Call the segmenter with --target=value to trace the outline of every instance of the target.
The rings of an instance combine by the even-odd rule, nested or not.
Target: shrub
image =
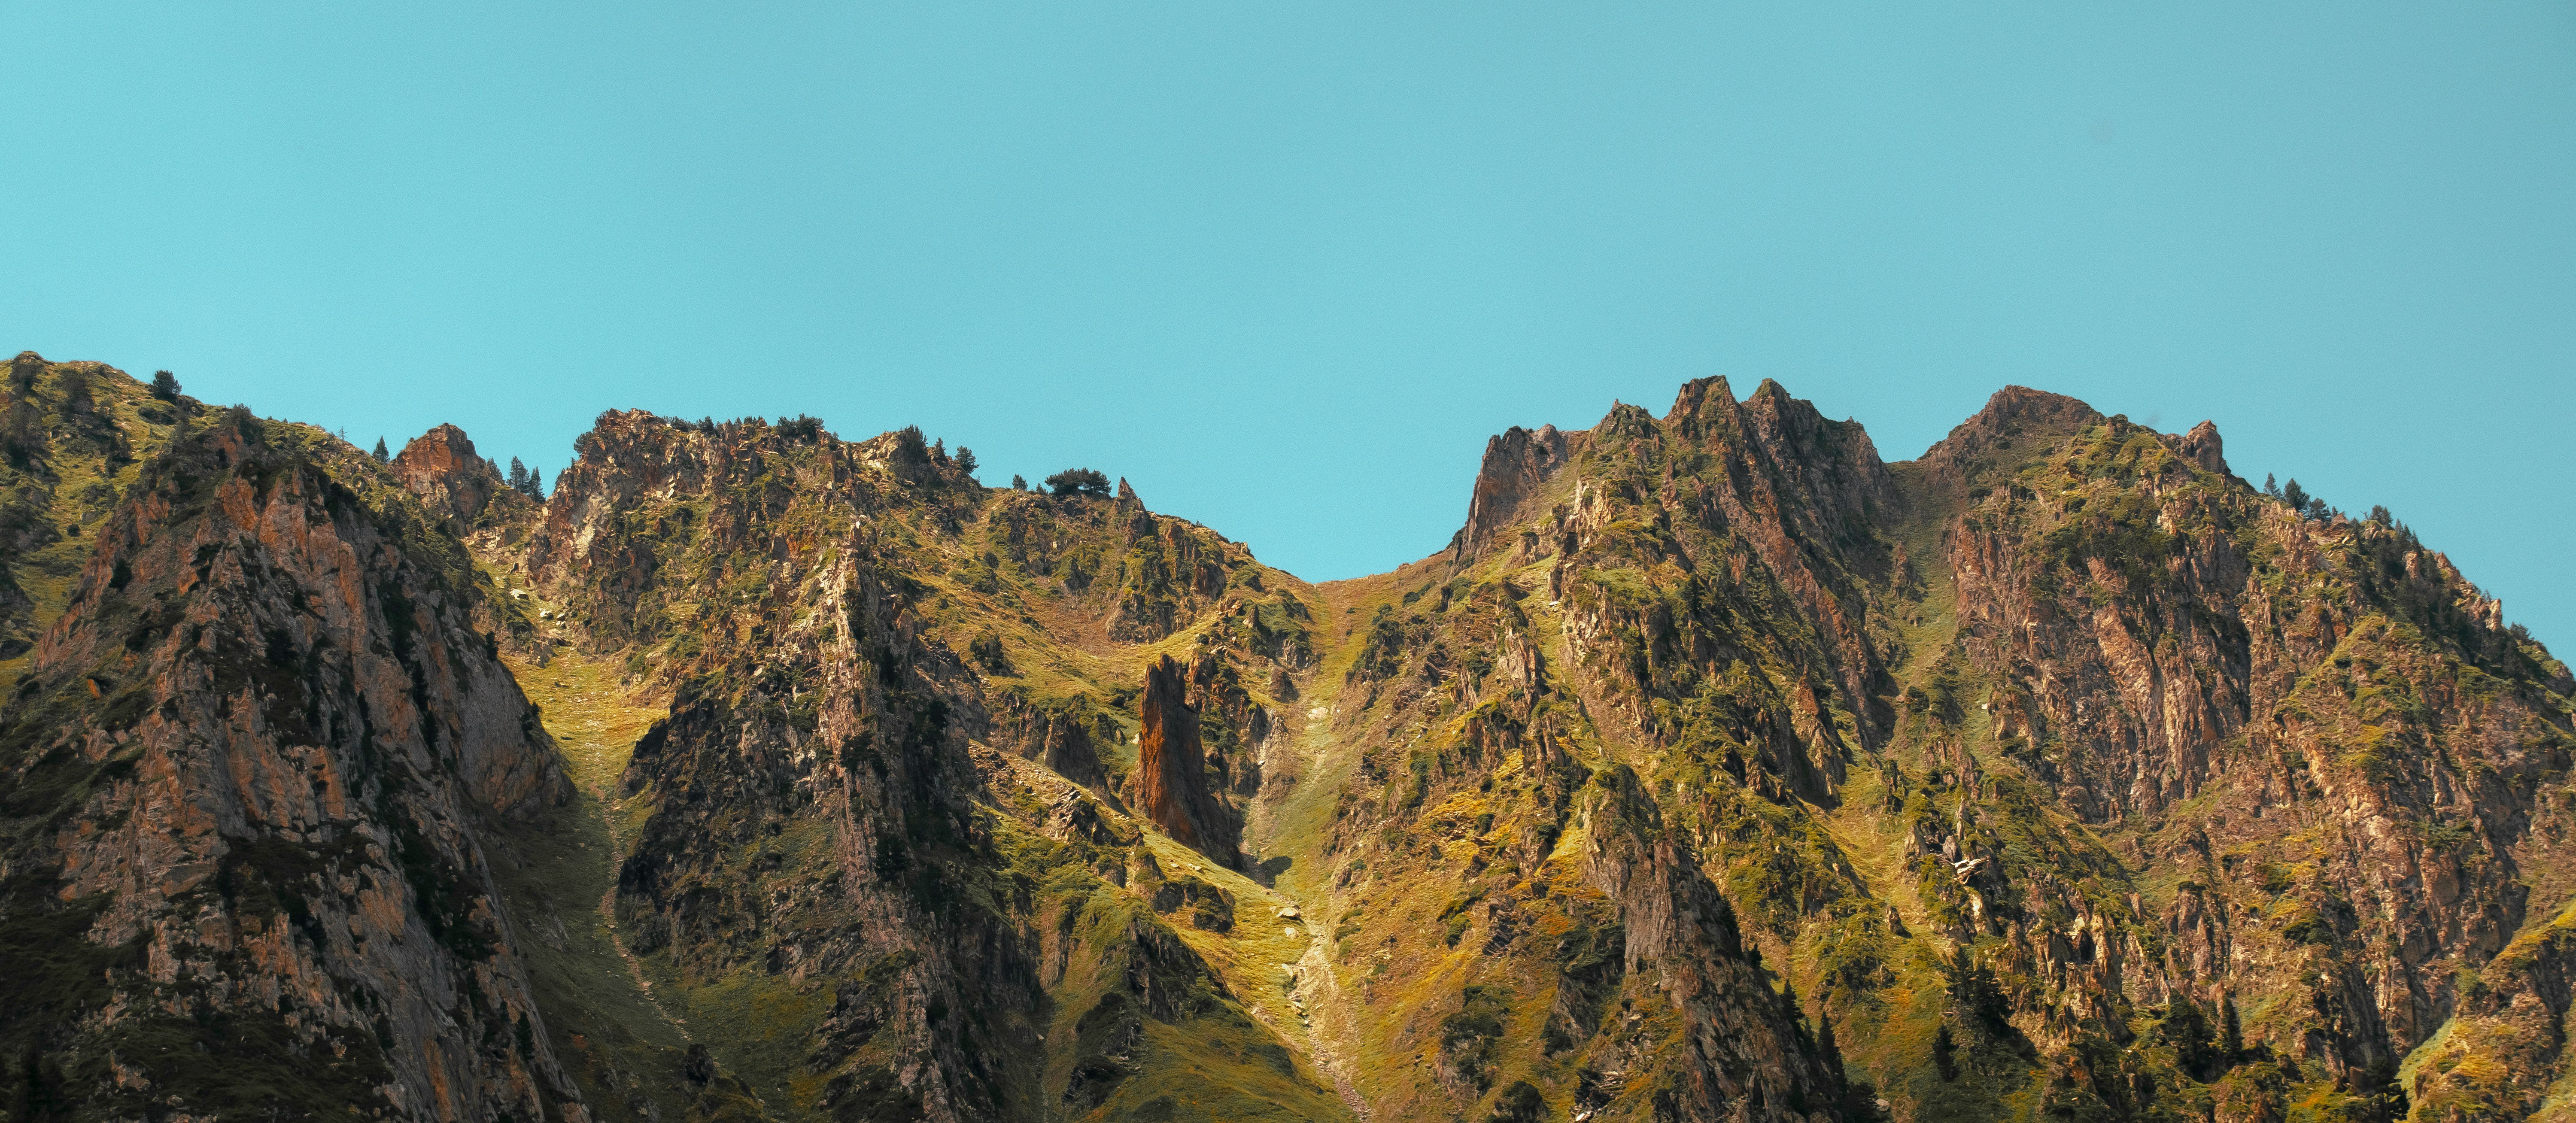
[[[1011,668],[1001,639],[988,629],[975,637],[969,643],[969,653],[989,674],[1008,674]]]

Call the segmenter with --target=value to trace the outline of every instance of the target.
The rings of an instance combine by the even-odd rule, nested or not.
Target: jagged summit
[[[462,534],[480,518],[495,496],[504,490],[503,476],[491,462],[480,457],[465,431],[451,424],[441,424],[407,443],[391,463],[396,478],[431,509],[451,521],[452,532]]]

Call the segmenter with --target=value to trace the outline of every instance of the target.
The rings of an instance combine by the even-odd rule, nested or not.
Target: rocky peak
[[[1532,432],[1516,426],[1489,440],[1474,486],[1466,525],[1454,536],[1451,549],[1456,560],[1470,560],[1526,518],[1523,508],[1569,460],[1569,439],[1551,424]]]
[[[478,456],[468,434],[452,424],[441,424],[409,442],[391,463],[397,479],[433,512],[448,521],[451,531],[461,533],[480,516],[503,486],[502,477],[492,463]]]
[[[2074,398],[2018,386],[2008,386],[1992,395],[1985,406],[1929,449],[1917,461],[1932,492],[1954,502],[1994,469],[2011,469],[2032,454],[2100,420],[2102,416],[2085,403]]]
[[[1721,376],[1694,379],[1684,383],[1664,421],[1673,423],[1702,414],[1712,400],[1721,404],[1719,408],[1731,410],[1736,402],[1727,379]],[[1762,385],[1766,387],[1775,385],[1766,379]]]
[[[2179,453],[2205,470],[2221,476],[2231,475],[2223,454],[2222,439],[2213,421],[2204,420],[2175,442]]]
[[[1148,818],[1174,839],[1230,866],[1239,865],[1239,828],[1232,813],[1211,794],[1207,779],[1197,711],[1185,703],[1189,684],[1186,668],[1167,655],[1148,667],[1143,695],[1135,787],[1136,801]]]

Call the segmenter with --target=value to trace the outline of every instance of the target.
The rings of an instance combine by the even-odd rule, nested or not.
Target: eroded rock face
[[[28,1079],[101,1116],[138,1117],[177,1103],[201,1115],[363,1111],[416,1119],[554,1117],[579,1101],[553,1057],[475,834],[477,822],[526,814],[569,795],[535,715],[474,620],[489,591],[453,542],[370,459],[314,430],[259,421],[237,411],[195,426],[148,466],[127,501],[98,532],[98,548],[7,710],[6,912],[7,975],[37,988],[6,1019],[10,1050],[39,1058]]]
[[[2492,604],[2400,525],[2301,515],[2228,477],[2212,425],[2176,439],[2100,418],[2051,453],[2047,478],[1985,475],[1948,535],[1966,658],[1985,674],[1995,747],[2067,808],[2127,843],[2145,869],[2182,867],[2202,886],[2136,919],[2166,938],[2169,954],[2127,968],[2131,992],[2300,994],[2300,1007],[2274,1006],[2259,1028],[2342,1086],[2392,1102],[2395,1064],[2459,1009],[2463,974],[2491,960],[2539,908],[2554,913],[2564,900],[2533,901],[2519,871],[2567,862],[2565,808],[2542,794],[2576,747],[2552,672],[2493,622]],[[2519,967],[2497,977],[2510,990],[2533,986]],[[2034,942],[2030,955],[2041,964],[2067,957]]]
[[[1119,586],[1100,570],[1179,539],[1224,545],[1198,527],[1169,532],[1138,503],[989,491],[973,484],[912,433],[850,443],[803,424],[686,425],[642,414],[609,414],[583,439],[518,563],[564,611],[555,622],[586,647],[631,653],[674,688],[669,715],[638,743],[620,787],[640,825],[620,872],[614,907],[630,951],[676,972],[676,993],[726,995],[746,986],[781,1003],[757,1042],[709,1040],[718,1071],[791,1049],[794,1078],[754,1082],[779,1114],[948,1121],[1151,1115],[1176,1072],[1217,1071],[1237,1103],[1296,1103],[1306,1117],[1335,1118],[1330,1102],[1175,928],[1229,923],[1210,895],[1171,890],[1142,840],[1142,824],[1109,798],[1098,751],[1119,736],[1101,685],[1055,694],[1008,672],[1061,658],[1006,617],[996,607],[1059,597],[1104,633]],[[975,627],[957,628],[957,602],[974,605]],[[1251,614],[1244,581],[1227,611]]]
[[[1167,655],[1148,667],[1140,708],[1138,768],[1133,781],[1134,800],[1145,816],[1176,840],[1230,866],[1240,865],[1240,827],[1231,809],[1216,799],[1207,775],[1198,712],[1186,703],[1188,681],[1185,668]]]
[[[1516,426],[1489,440],[1475,482],[1466,523],[1450,545],[1453,555],[1463,560],[1483,555],[1499,539],[1515,533],[1528,514],[1523,508],[1540,494],[1548,480],[1566,463],[1569,451],[1568,436],[1549,424],[1533,432]]]
[[[1117,727],[1088,695],[1037,703],[1024,694],[1004,693],[994,699],[992,726],[997,742],[1011,745],[1022,757],[1044,763],[1051,770],[1079,784],[1098,785],[1104,780],[1099,754],[1100,743],[1118,737]]]
[[[463,538],[504,487],[502,476],[490,461],[480,458],[466,433],[452,424],[441,424],[409,442],[390,464],[397,479],[430,510],[443,517],[451,534]]]
[[[1683,1022],[1675,1094],[1667,1102],[1673,1119],[1701,1121],[1756,1119],[1798,1120],[1842,1113],[1846,1091],[1840,1055],[1808,1038],[1793,996],[1773,994],[1765,982],[1758,952],[1747,953],[1732,908],[1702,872],[1689,847],[1662,824],[1660,809],[1625,769],[1606,774],[1590,792],[1582,814],[1589,842],[1582,871],[1592,885],[1619,905],[1626,973],[1648,970]]]

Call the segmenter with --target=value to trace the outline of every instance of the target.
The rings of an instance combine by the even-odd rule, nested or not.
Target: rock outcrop
[[[1549,424],[1531,432],[1515,426],[1488,441],[1473,488],[1467,521],[1451,542],[1450,553],[1462,562],[1482,555],[1508,534],[1515,534],[1530,512],[1524,509],[1542,494],[1548,481],[1564,466],[1570,453],[1568,436]]]
[[[465,432],[453,425],[443,423],[407,443],[390,464],[395,477],[430,510],[442,518],[451,534],[460,538],[469,533],[495,498],[506,490],[502,476],[491,462],[480,457]]]
[[[1747,952],[1730,905],[1704,875],[1687,845],[1663,826],[1660,810],[1632,773],[1622,769],[1601,776],[1582,813],[1588,843],[1582,871],[1595,887],[1619,904],[1626,974],[1649,973],[1681,1019],[1681,1039],[1675,1084],[1656,1104],[1656,1116],[1695,1123],[1756,1119],[1795,1121],[1843,1113],[1847,1094],[1841,1057],[1812,1037],[1791,994],[1774,995],[1765,979],[1758,952]]]
[[[1146,817],[1175,840],[1229,866],[1240,865],[1240,828],[1232,810],[1218,800],[1208,780],[1198,712],[1187,704],[1188,670],[1167,656],[1148,666],[1140,702],[1138,765],[1133,782],[1134,801]]]

